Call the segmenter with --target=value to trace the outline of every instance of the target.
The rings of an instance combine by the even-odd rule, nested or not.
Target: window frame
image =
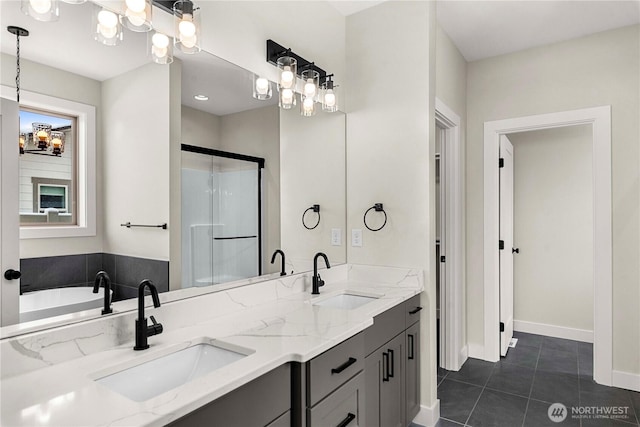
[[[96,139],[96,110],[95,106],[28,91],[21,90],[19,107],[32,108],[77,117],[76,168],[75,172],[77,193],[76,197],[77,201],[76,225],[32,225],[20,227],[20,239],[29,239],[96,236]],[[5,85],[1,87],[3,97],[15,100],[15,89]]]

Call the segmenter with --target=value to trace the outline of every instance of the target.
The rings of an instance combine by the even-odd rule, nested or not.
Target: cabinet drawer
[[[363,369],[364,365],[364,338],[362,332],[318,356],[309,362],[307,370],[309,387],[308,392],[308,406],[313,406],[319,401]]]
[[[324,399],[313,408],[308,410],[308,427],[350,427],[365,426],[364,413],[364,374],[361,372]]]
[[[367,356],[391,339],[400,333],[405,330],[405,303],[401,303],[396,306],[382,313],[374,318],[374,324],[364,331],[365,339],[365,353]]]
[[[407,328],[420,320],[422,310],[421,301],[421,294],[418,294],[408,300],[404,302],[406,316],[405,321]]]
[[[267,425],[266,427],[291,427],[291,411],[287,411],[282,415],[272,422]]]

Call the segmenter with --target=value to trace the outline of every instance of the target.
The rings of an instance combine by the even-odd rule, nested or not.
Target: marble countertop
[[[69,341],[69,346],[75,344],[83,355],[3,378],[1,382],[1,426],[162,426],[187,414],[287,362],[305,362],[372,325],[373,317],[423,291],[422,278],[401,282],[368,281],[367,274],[350,276],[321,288],[321,295],[314,298],[307,289],[272,299],[260,299],[259,292],[252,296],[250,290],[244,287],[242,295],[230,292],[226,296],[238,304],[238,308],[225,314],[177,328],[172,327],[170,315],[164,318],[160,309],[147,308],[146,316],[154,315],[164,326],[164,333],[149,338],[150,349],[134,352],[132,339],[111,348],[91,353],[83,352],[77,339]],[[109,372],[114,372],[190,346],[204,339],[214,339],[254,351],[250,355],[183,385],[143,402],[132,401],[94,381]],[[313,305],[314,301],[341,293],[346,290],[378,298],[356,309],[346,310]],[[7,343],[26,357],[43,358],[40,354],[28,354],[24,341]],[[182,309],[189,311],[190,306],[187,301]],[[40,334],[38,339],[43,340],[46,334]]]

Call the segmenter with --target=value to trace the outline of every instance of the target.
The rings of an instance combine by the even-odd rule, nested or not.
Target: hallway
[[[602,386],[593,382],[593,344],[518,332],[514,332],[514,338],[518,338],[517,346],[510,349],[506,357],[495,363],[469,358],[461,370],[457,372],[438,369],[438,397],[440,401],[440,420],[436,427],[474,426],[511,427],[575,426],[579,427],[602,426],[629,427],[638,425],[640,413],[640,393],[617,388]],[[573,407],[622,407],[617,419],[573,418],[571,412]],[[563,422],[552,422],[548,415],[549,405],[557,402],[564,404],[568,410],[568,417]]]

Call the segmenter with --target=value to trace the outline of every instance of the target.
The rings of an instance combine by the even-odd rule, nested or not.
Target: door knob
[[[20,271],[18,271],[11,269],[9,269],[5,271],[4,276],[6,280],[15,280],[20,278],[22,276],[21,275]]]
[[[512,248],[512,253],[518,253],[519,255],[519,248]]]

